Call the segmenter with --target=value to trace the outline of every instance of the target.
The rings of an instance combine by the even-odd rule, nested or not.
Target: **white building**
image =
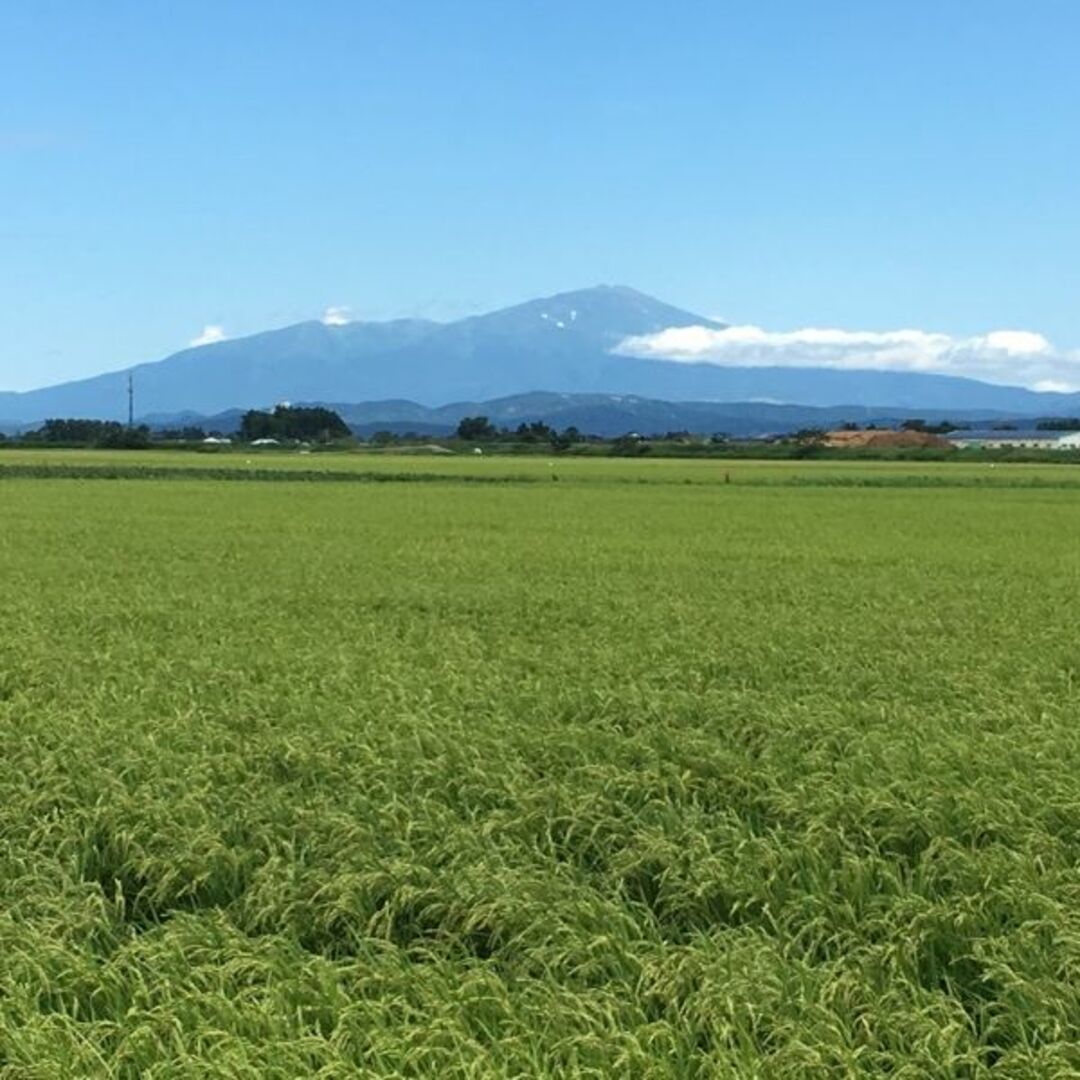
[[[952,445],[961,448],[1004,449],[1026,449],[1055,450],[1068,448],[1063,442],[1070,436],[1060,431],[1036,429],[998,429],[980,430],[953,430],[946,437]],[[1080,447],[1080,441],[1071,445]]]

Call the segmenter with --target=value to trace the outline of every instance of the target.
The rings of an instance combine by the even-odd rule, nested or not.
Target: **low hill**
[[[766,435],[813,427],[830,428],[845,423],[893,425],[917,415],[910,410],[852,405],[814,407],[752,402],[720,403],[698,402],[671,402],[628,395],[533,393],[481,401],[458,402],[435,408],[400,399],[359,403],[321,402],[340,414],[354,432],[366,438],[379,431],[437,436],[452,435],[462,417],[484,415],[497,426],[512,428],[539,420],[560,430],[573,426],[583,433],[608,437],[635,431],[645,434],[685,431],[701,434],[723,433],[735,437]],[[234,410],[209,416],[189,413],[146,417],[145,421],[158,428],[197,424],[208,430],[237,431],[242,413]],[[918,410],[918,417],[929,422],[990,422],[1012,418],[1012,414],[981,410]]]

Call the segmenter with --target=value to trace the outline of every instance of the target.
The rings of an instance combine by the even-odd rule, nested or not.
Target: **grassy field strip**
[[[504,473],[459,475],[416,471],[301,469],[270,468],[237,464],[230,467],[191,467],[181,463],[166,466],[153,464],[56,462],[38,464],[28,463],[0,464],[0,479],[168,481],[194,479],[202,481],[303,482],[378,483],[394,482],[409,483],[477,483],[481,484],[530,483],[537,481],[537,476],[516,476]]]
[[[559,481],[573,483],[768,486],[1037,488],[1080,489],[1080,468],[1064,466],[971,464],[967,463],[706,462],[575,459],[539,460],[535,458],[507,456],[500,459],[447,461],[436,458],[332,454],[317,456],[257,455],[249,460],[238,456],[123,452],[60,452],[53,454],[13,454],[0,462],[0,479],[174,480],[179,479],[321,482],[413,482],[522,483]]]

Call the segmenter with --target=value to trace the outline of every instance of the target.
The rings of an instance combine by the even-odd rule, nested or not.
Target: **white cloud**
[[[226,335],[223,327],[219,325],[206,325],[198,336],[190,341],[190,347],[197,347],[217,343],[226,340]]]
[[[1015,355],[1033,355],[1051,353],[1053,349],[1049,341],[1040,334],[1028,331],[1002,330],[989,333],[984,339],[987,346]]]
[[[347,324],[351,321],[349,308],[342,306],[330,306],[325,311],[321,320],[325,325],[332,326],[342,326]]]
[[[1004,329],[966,338],[917,329],[869,331],[809,327],[792,331],[772,331],[748,324],[717,329],[701,326],[670,328],[657,333],[627,338],[614,350],[617,354],[679,362],[742,366],[822,367],[849,370],[877,370],[933,373],[968,377],[1002,385],[1019,385],[1039,390],[1080,391],[1080,353],[1059,351],[1046,337],[1033,331]]]

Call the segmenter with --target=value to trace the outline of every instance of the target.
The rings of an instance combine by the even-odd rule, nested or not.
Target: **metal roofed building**
[[[953,430],[945,436],[952,445],[961,448],[1008,449],[1039,449],[1048,450],[1067,449],[1078,444],[1068,442],[1069,437],[1078,433],[1037,429],[980,429],[964,430]]]

